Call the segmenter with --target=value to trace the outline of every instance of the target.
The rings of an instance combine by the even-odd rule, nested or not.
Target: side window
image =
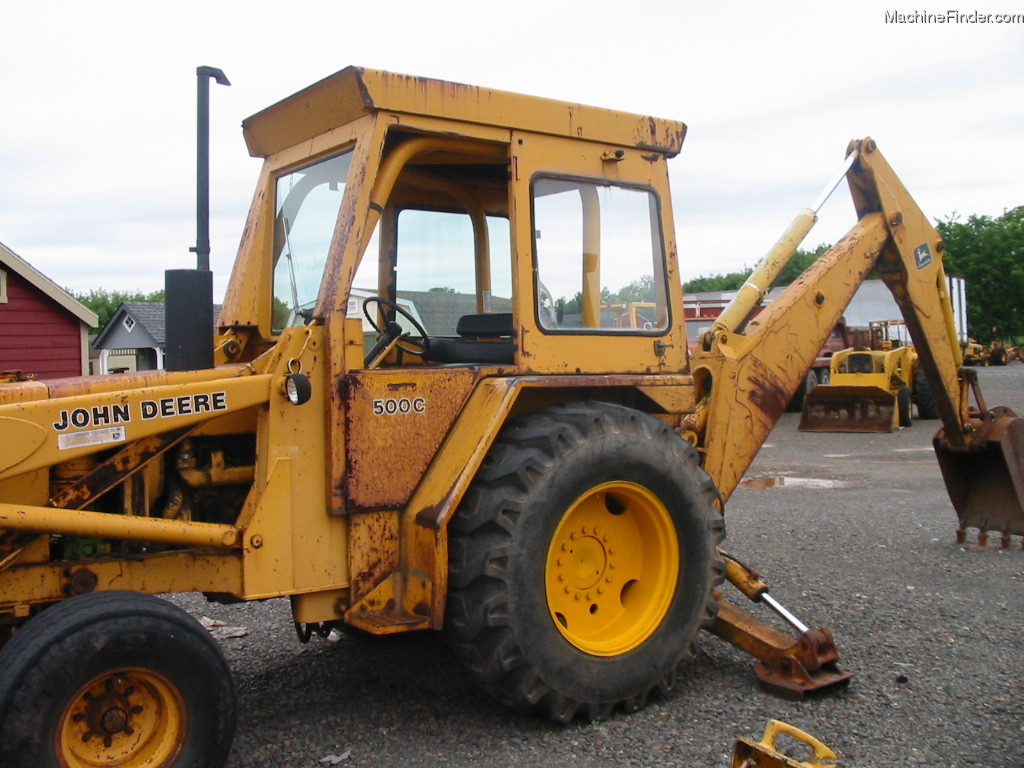
[[[663,333],[669,325],[658,200],[651,190],[566,179],[540,178],[533,182],[533,209],[537,283],[536,288],[538,321],[542,329],[551,331],[617,333]]]
[[[276,181],[272,330],[276,333],[287,327],[306,324],[315,304],[342,200],[351,159],[351,151],[281,175]]]

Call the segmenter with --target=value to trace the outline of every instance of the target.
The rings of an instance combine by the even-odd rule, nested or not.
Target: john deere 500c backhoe
[[[868,138],[849,145],[844,176],[853,190],[859,219],[848,235],[756,318],[750,313],[816,215],[804,211],[691,356],[688,351],[666,162],[681,150],[683,123],[350,67],[250,118],[242,125],[249,150],[264,162],[214,339],[214,368],[0,384],[0,760],[4,766],[218,766],[230,749],[235,713],[230,673],[214,641],[190,616],[152,595],[195,590],[226,603],[288,596],[302,636],[343,626],[375,634],[442,629],[480,684],[510,706],[563,721],[641,707],[652,692],[668,688],[705,627],[757,655],[762,681],[793,693],[844,680],[828,632],[801,627],[797,641],[750,619],[716,593],[724,575],[753,598],[770,601],[757,577],[721,552],[724,506],[862,279],[876,265],[900,303],[944,422],[936,445],[962,525],[1024,534],[1020,497],[1022,420],[1002,409],[971,408],[944,285],[941,240]],[[604,288],[644,307],[632,323],[611,310]]]

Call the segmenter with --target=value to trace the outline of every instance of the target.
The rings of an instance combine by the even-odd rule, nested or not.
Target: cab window
[[[344,192],[352,155],[349,151],[278,176],[275,188],[275,207],[272,330],[276,334],[287,327],[306,324],[310,319],[319,291]]]
[[[583,180],[540,178],[533,183],[533,206],[536,270],[536,309],[539,326],[549,332],[580,332],[656,334],[666,332],[669,322],[663,267],[664,259],[657,197],[651,190]]]
[[[511,268],[508,220],[492,216],[487,217],[488,248],[487,275],[483,276],[477,263],[473,224],[468,214],[408,209],[402,211],[398,217],[395,287],[399,299],[406,299],[417,307],[425,329],[433,336],[455,335],[459,316],[478,313],[511,312]]]

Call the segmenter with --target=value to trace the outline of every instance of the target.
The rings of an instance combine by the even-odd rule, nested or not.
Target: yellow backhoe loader
[[[845,682],[829,632],[808,628],[771,598],[758,574],[722,552],[724,506],[865,275],[876,266],[900,304],[944,423],[934,442],[962,525],[1024,534],[1021,489],[1022,421],[1004,409],[988,409],[961,361],[943,276],[941,239],[869,138],[850,143],[841,175],[852,189],[859,220],[845,237],[755,318],[751,313],[814,220],[820,203],[802,213],[689,354],[666,163],[680,151],[686,127],[680,122],[350,67],[243,121],[244,140],[263,166],[213,339],[195,333],[194,345],[213,354],[213,366],[0,385],[0,765],[174,767],[222,765],[230,749],[236,712],[230,670],[206,629],[156,594],[195,591],[224,603],[288,597],[301,638],[349,627],[376,635],[441,629],[483,687],[512,708],[559,720],[604,718],[670,687],[704,627],[755,655],[761,682],[790,696]],[[733,607],[718,590],[725,579],[786,618],[795,638]],[[616,322],[605,286],[624,302],[644,301],[643,322]],[[579,320],[567,325],[557,307],[578,297]]]
[[[912,426],[912,408],[916,402],[921,419],[933,419],[938,417],[937,407],[926,378],[918,373],[918,356],[914,347],[905,344],[906,337],[898,334],[906,328],[901,321],[872,321],[869,325],[868,336],[870,346],[866,348],[852,347],[836,352],[830,360],[830,382],[814,389],[805,397],[799,427],[802,431],[835,432],[889,432],[898,427]]]

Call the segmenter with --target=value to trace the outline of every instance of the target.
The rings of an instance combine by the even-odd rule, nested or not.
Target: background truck
[[[810,630],[776,603],[757,574],[721,550],[724,506],[840,317],[857,284],[876,265],[901,306],[943,419],[935,444],[961,525],[1024,534],[1020,494],[1022,421],[1005,409],[988,409],[961,362],[942,271],[942,241],[868,138],[849,145],[844,170],[860,218],[848,235],[756,317],[750,315],[817,215],[805,209],[689,353],[666,166],[686,134],[679,122],[350,67],[247,119],[242,126],[250,153],[265,160],[213,340],[214,367],[0,385],[0,757],[3,766],[219,766],[230,749],[236,715],[230,669],[205,628],[156,594],[192,591],[222,603],[288,597],[301,639],[342,627],[375,635],[441,629],[479,684],[508,706],[564,722],[641,708],[652,693],[670,688],[703,627],[753,654],[762,683],[793,695],[846,681],[828,630]],[[723,580],[778,611],[799,635],[794,639],[733,607],[717,589]],[[637,285],[651,288],[639,322],[618,322],[602,309]],[[579,320],[565,323],[568,302],[578,300]]]

